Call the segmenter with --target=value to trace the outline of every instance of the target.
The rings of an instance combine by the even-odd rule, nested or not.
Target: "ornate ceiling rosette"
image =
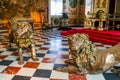
[[[71,8],[75,8],[77,5],[77,0],[69,0],[69,4]]]

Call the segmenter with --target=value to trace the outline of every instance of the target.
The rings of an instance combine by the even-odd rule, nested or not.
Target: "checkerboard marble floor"
[[[85,74],[87,75],[81,74],[67,73],[55,71],[54,68],[60,66],[67,66],[64,62],[65,60],[69,58],[69,49],[67,39],[66,37],[62,37],[59,32],[60,31],[54,30],[53,31],[49,31],[41,33],[37,32],[34,33],[35,42],[37,58],[38,56],[39,60],[40,61],[32,61],[32,60],[29,56],[28,51],[26,50],[23,51],[24,63],[23,65],[18,65],[18,59],[17,48],[13,42],[12,47],[11,49],[7,49],[7,44],[8,40],[7,39],[3,40],[0,41],[0,80],[120,80],[120,76],[119,76],[116,74],[111,72],[110,70],[104,73],[100,74]],[[111,47],[113,46],[109,45],[102,44],[98,42],[92,42],[100,49],[105,49]],[[120,64],[118,64],[117,66],[118,68]]]

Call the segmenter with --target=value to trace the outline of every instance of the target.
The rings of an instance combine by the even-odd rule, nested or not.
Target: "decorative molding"
[[[69,6],[72,8],[76,8],[77,6],[77,2],[78,4],[77,0],[69,0]]]
[[[52,22],[52,26],[60,26],[61,21],[60,18],[61,17],[55,16],[51,18]]]
[[[79,3],[82,7],[83,4],[84,7],[85,3],[85,0],[80,0]]]

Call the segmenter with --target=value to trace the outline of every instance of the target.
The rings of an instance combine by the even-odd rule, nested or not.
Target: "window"
[[[91,8],[92,0],[86,0],[86,4],[85,13],[86,14],[89,12],[93,12],[91,11],[92,9]]]
[[[63,7],[63,0],[51,0],[51,15],[54,15],[52,16],[57,15],[62,15]]]

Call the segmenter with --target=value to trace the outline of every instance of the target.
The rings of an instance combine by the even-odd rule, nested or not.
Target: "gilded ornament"
[[[68,72],[73,72],[80,73],[89,74],[87,73],[91,74],[102,73],[110,69],[114,66],[120,62],[120,45],[119,43],[112,47],[104,50],[99,50],[95,45],[90,42],[92,41],[89,41],[88,35],[84,34],[80,34],[79,33],[71,35],[68,37],[68,41],[70,50],[69,53],[70,51],[70,57],[71,55],[72,59],[69,59],[64,62],[70,66],[68,67],[57,67],[56,69],[57,71]],[[113,69],[112,71],[117,73],[120,74],[120,69]]]
[[[30,49],[31,57],[34,61],[37,61],[39,59],[36,57],[35,48],[34,41],[32,28],[30,24],[26,22],[18,22],[14,19],[12,19],[8,22],[10,22],[10,26],[11,26],[9,38],[10,40],[9,39],[10,43],[9,45],[11,48],[11,43],[14,42],[15,42],[16,46],[17,44],[18,49],[19,59],[18,64],[23,64],[24,62],[22,54],[22,50],[23,48]]]

